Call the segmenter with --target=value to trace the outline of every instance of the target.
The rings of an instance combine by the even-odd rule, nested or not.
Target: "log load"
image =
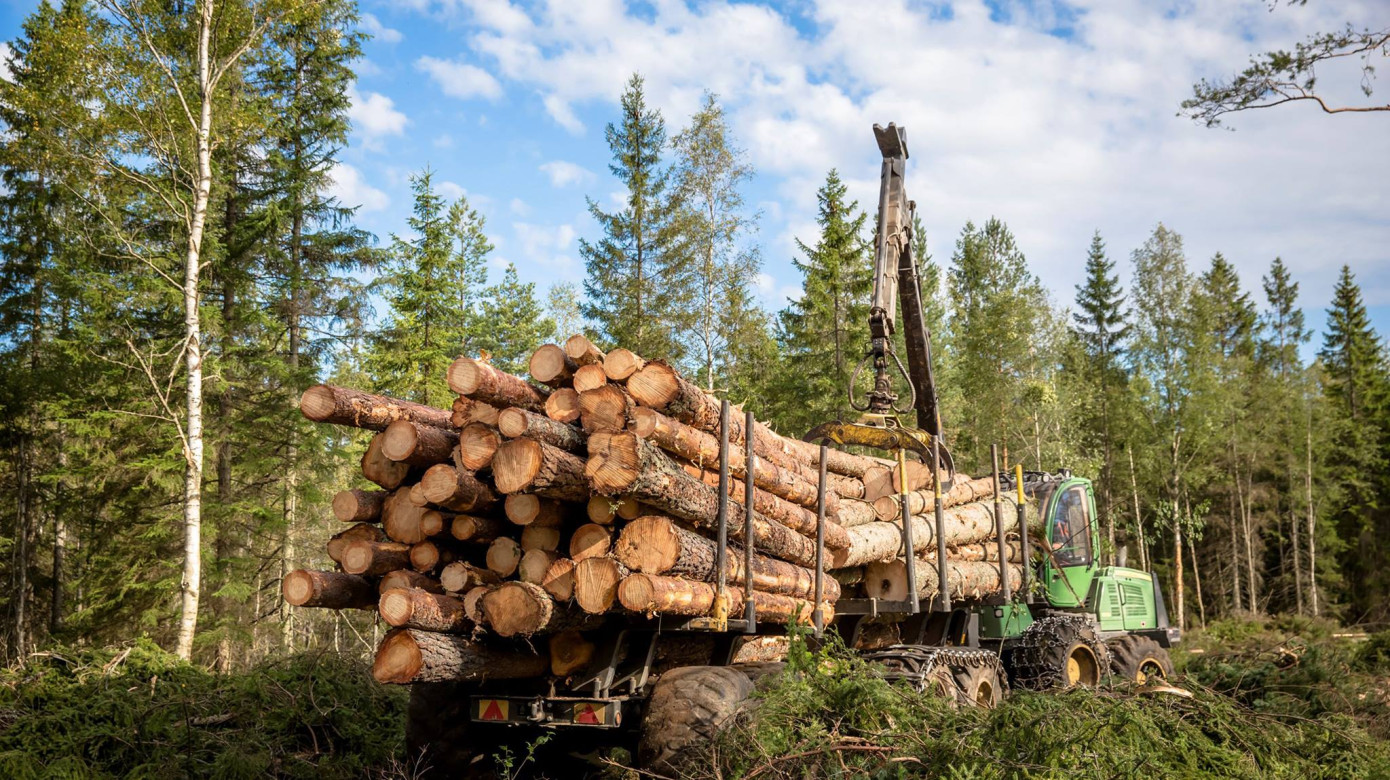
[[[411,469],[410,465],[389,459],[383,452],[383,434],[379,433],[371,439],[360,463],[362,476],[388,491],[394,490],[406,481]]]
[[[459,434],[451,430],[446,430],[406,420],[399,420],[390,424],[380,435],[382,439],[382,453],[389,459],[422,468],[447,461],[459,440]]]
[[[438,535],[445,530],[444,518],[441,512],[417,506],[409,500],[409,489],[400,489],[392,495],[383,511],[382,521],[383,529],[388,537],[394,541],[409,544],[416,544],[422,542],[428,537]]]
[[[708,582],[717,581],[717,546],[714,541],[681,527],[672,519],[661,516],[645,516],[631,522],[622,529],[612,553],[613,557],[634,572],[666,575]],[[755,553],[752,568],[753,588],[758,591],[787,595],[809,600],[814,598],[814,570]],[[731,544],[725,562],[726,577],[731,584],[747,584],[743,550]],[[834,601],[840,597],[839,583],[827,573],[823,582],[823,601]]]
[[[489,590],[481,599],[481,608],[490,629],[501,637],[528,637],[538,633],[548,633],[571,628],[593,626],[596,621],[592,618],[560,606],[541,586],[531,583],[513,581],[504,583]]]
[[[718,503],[716,490],[691,477],[654,446],[629,431],[599,432],[591,435],[589,445],[590,456],[584,471],[595,492],[606,495],[627,494],[666,513],[710,529],[717,527]],[[790,529],[754,511],[753,526],[755,547],[773,556],[802,565],[811,565],[815,560],[814,542]],[[729,538],[742,539],[743,523],[730,524]],[[742,516],[742,508],[730,501],[730,511]]]
[[[504,521],[491,517],[460,514],[453,518],[450,529],[451,536],[456,540],[483,544],[490,543],[510,530]]]
[[[600,350],[586,337],[582,334],[576,334],[569,337],[564,344],[564,353],[580,367],[595,365],[602,367],[606,354]]]
[[[545,402],[543,411],[548,418],[563,423],[572,423],[580,419],[580,413],[579,394],[571,388],[563,388],[552,392]]]
[[[606,526],[594,523],[588,523],[579,527],[572,533],[568,549],[572,560],[577,562],[585,559],[607,555],[611,545],[612,531]]]
[[[444,590],[456,593],[463,593],[475,587],[494,585],[501,581],[499,576],[494,572],[488,569],[479,567],[465,561],[455,561],[444,567],[440,574],[439,583]]]
[[[504,502],[504,511],[508,520],[518,526],[536,525],[554,527],[562,525],[566,511],[563,503],[555,500],[525,493],[508,494]]]
[[[381,578],[378,588],[380,593],[384,593],[388,590],[417,588],[433,593],[443,593],[445,589],[440,581],[428,575],[408,569],[402,569],[388,573]]]
[[[580,418],[581,426],[586,434],[601,430],[620,430],[627,427],[628,415],[632,405],[632,399],[620,385],[606,383],[596,388],[579,393]]]
[[[373,676],[378,682],[399,684],[492,679],[516,679],[538,677],[546,673],[550,665],[547,655],[528,648],[494,648],[459,636],[409,629],[397,629],[387,634],[378,648],[373,665]]]
[[[298,607],[316,607],[332,609],[370,609],[376,599],[376,588],[370,580],[364,577],[340,572],[307,570],[290,571],[282,580],[282,595],[287,604]]]
[[[850,545],[846,550],[836,550],[827,556],[830,560],[826,567],[835,569],[859,566],[872,562],[889,560],[902,553],[901,521],[895,520],[890,522],[875,522],[849,529]],[[993,537],[995,532],[992,502],[977,502],[947,509],[942,513],[947,546],[955,546],[985,541]],[[935,548],[935,523],[933,515],[913,515],[912,520],[913,544],[918,553]],[[1017,521],[1016,506],[1012,497],[1004,497],[1002,503],[1004,512],[1003,529],[1006,534],[1016,531]],[[1035,508],[1029,503],[1027,517],[1031,527],[1036,524]]]
[[[418,481],[415,484],[410,486],[408,493],[408,500],[417,507],[424,507],[428,506],[429,502],[425,496],[422,487]]]
[[[585,452],[585,437],[579,430],[568,424],[559,422],[544,415],[517,408],[503,410],[499,415],[497,427],[502,436],[511,439],[526,437],[556,447],[567,452],[581,454]]]
[[[358,523],[332,536],[326,545],[327,554],[334,562],[341,564],[344,550],[350,542],[361,540],[372,541],[386,541],[387,537],[380,527],[365,523]]]
[[[814,538],[818,521],[816,513],[802,506],[789,502],[763,490],[755,488],[753,494],[755,511],[809,538]],[[824,539],[827,548],[842,549],[848,546],[849,538],[844,528],[827,516]],[[703,469],[693,464],[688,464],[683,466],[688,474],[717,489],[719,482],[718,473]],[[730,477],[727,487],[730,498],[740,502],[746,495],[744,481]],[[875,520],[872,506],[859,501],[868,514],[859,524]]]
[[[994,493],[992,477],[984,477],[976,479],[960,480],[943,494],[943,505],[947,508],[964,504],[983,501],[992,497]],[[930,490],[916,490],[908,493],[910,514],[931,514],[934,510],[934,492]],[[901,512],[901,503],[898,495],[879,497],[872,503],[877,517],[883,520],[892,520],[898,518]]]
[[[486,562],[487,568],[503,578],[511,577],[515,572],[524,553],[523,549],[517,541],[508,537],[497,537],[489,547],[486,554]]]
[[[590,493],[584,474],[585,461],[556,447],[528,438],[510,439],[499,447],[492,464],[494,481],[498,490],[506,494],[526,492],[560,500],[579,502],[587,500]]]
[[[607,557],[599,557],[583,560],[575,563],[572,575],[574,600],[584,611],[593,614],[601,614],[609,611],[616,599],[618,585],[629,573],[627,569],[614,559]]]
[[[586,513],[590,521],[603,525],[612,525],[617,519],[630,520],[645,514],[644,509],[640,502],[628,496],[614,497],[599,495],[592,495],[586,505]]]
[[[543,410],[547,393],[520,378],[500,370],[483,361],[460,356],[451,364],[447,372],[447,379],[450,389],[460,395],[501,408],[518,407],[538,412]]]
[[[345,523],[370,522],[378,520],[385,501],[391,492],[382,490],[370,490],[352,489],[338,492],[332,500],[332,510],[337,519]]]
[[[481,598],[495,586],[476,586],[464,593],[461,598],[466,616],[480,629],[487,627],[486,617],[483,613],[481,607]]]
[[[563,678],[582,670],[591,662],[597,646],[585,638],[582,633],[574,629],[567,629],[551,636],[548,641],[548,646],[551,665],[550,670],[553,675]]]
[[[312,421],[379,431],[383,431],[393,422],[404,420],[446,430],[451,429],[450,412],[407,401],[325,384],[309,387],[301,396],[299,407],[303,416]]]
[[[553,552],[559,549],[561,537],[561,530],[557,527],[545,526],[533,524],[523,527],[520,541],[523,550],[541,550]]]
[[[576,392],[582,393],[586,391],[596,389],[608,383],[608,379],[601,365],[580,366],[572,378],[572,386]]]
[[[607,353],[603,362],[604,372],[610,381],[621,383],[627,382],[630,377],[646,365],[646,361],[629,350],[622,348],[617,348]]]
[[[410,567],[410,555],[411,545],[394,542],[379,542],[359,539],[347,543],[343,550],[340,563],[346,573],[370,576],[380,576],[395,570]]]
[[[552,387],[561,387],[568,383],[578,367],[577,363],[567,355],[562,347],[552,344],[544,344],[533,352],[528,363],[528,372],[533,380]]]
[[[459,395],[453,402],[451,418],[451,424],[454,429],[460,429],[472,422],[479,422],[489,425],[496,425],[500,410],[495,406]]]
[[[545,574],[549,568],[558,558],[557,552],[536,548],[538,549],[527,549],[518,565],[517,572],[517,580],[538,585],[543,585]]]
[[[541,581],[542,586],[558,603],[567,603],[572,599],[574,587],[573,572],[576,564],[573,560],[565,558],[557,558],[547,569]]]
[[[951,598],[978,600],[997,594],[1001,589],[999,566],[997,562],[948,560],[946,570]],[[864,587],[867,597],[897,601],[906,600],[909,596],[906,574],[906,563],[900,559],[892,561],[872,563],[865,567]],[[919,599],[934,598],[938,593],[939,577],[934,559],[918,558],[914,565]],[[1015,592],[1022,586],[1022,567],[1016,564],[1004,564],[1009,576],[1011,590]]]
[[[634,612],[649,615],[664,614],[697,617],[711,615],[718,589],[713,584],[657,575],[633,574],[624,579],[618,589],[618,598],[623,607]],[[791,597],[752,591],[751,597],[756,606],[759,621],[811,623],[814,610],[809,602]],[[744,590],[730,586],[727,590],[732,613],[745,601]],[[831,617],[833,608],[829,604],[823,606],[827,621]]]
[[[409,556],[411,567],[417,571],[423,573],[433,572],[438,568],[454,561],[457,557],[456,551],[430,541],[425,541],[411,546]]]
[[[462,601],[453,596],[431,593],[422,589],[391,589],[381,594],[378,606],[379,613],[385,622],[393,627],[403,627],[443,633],[470,633],[473,629],[473,623],[465,616]]]
[[[864,501],[874,501],[883,497],[899,495],[901,491],[898,464],[887,465],[882,464],[870,467],[862,478],[865,488]],[[909,492],[922,490],[932,485],[930,466],[915,460],[907,460],[907,488]],[[949,474],[942,473],[942,485],[949,484]]]
[[[494,427],[481,423],[470,423],[459,432],[456,454],[457,463],[460,468],[475,472],[489,468],[496,451],[502,443],[502,438]]]
[[[500,502],[498,495],[485,483],[479,480],[474,473],[456,468],[449,464],[437,464],[426,471],[420,481],[423,493],[430,503],[458,512],[477,512],[489,509]]]

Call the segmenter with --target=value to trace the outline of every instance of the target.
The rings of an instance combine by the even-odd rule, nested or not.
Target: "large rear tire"
[[[1112,639],[1107,644],[1111,657],[1110,669],[1115,678],[1143,685],[1152,679],[1169,680],[1173,675],[1173,667],[1169,653],[1150,637],[1131,634]]]
[[[660,774],[674,774],[681,759],[693,749],[712,741],[744,705],[755,686],[748,675],[734,667],[691,666],[675,669],[664,673],[654,687],[645,712],[638,752],[639,766]]]
[[[987,709],[993,709],[1003,700],[1005,685],[996,666],[972,666],[970,667],[957,667],[952,669],[954,680],[959,689],[960,702],[970,706],[977,706]]]
[[[1109,654],[1094,622],[1086,616],[1067,614],[1043,617],[1031,624],[1009,649],[1007,656],[1008,667],[1015,682],[1032,689],[1067,688],[1078,686],[1095,687],[1099,685],[1110,664]]]

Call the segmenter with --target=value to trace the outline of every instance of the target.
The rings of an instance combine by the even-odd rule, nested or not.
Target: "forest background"
[[[324,380],[447,407],[444,367],[458,354],[480,355],[520,373],[533,347],[577,333],[677,362],[688,375],[792,434],[849,412],[844,390],[866,344],[873,220],[836,170],[820,173],[816,226],[796,242],[800,290],[775,312],[759,305],[759,212],[745,196],[755,175],[717,94],[707,93],[692,116],[662,116],[634,73],[604,134],[625,199],[589,198],[596,238],[579,243],[585,282],[541,287],[489,262],[496,252],[480,210],[425,169],[412,174],[413,213],[397,232],[374,237],[333,194],[333,172],[348,143],[354,72],[366,32],[353,2],[91,3],[42,3],[9,46],[7,78],[0,81],[0,479],[0,608],[8,619],[0,653],[11,659],[60,641],[99,645],[145,635],[185,657],[227,670],[308,646],[371,651],[378,628],[371,617],[292,611],[277,596],[284,571],[327,566],[326,553],[309,543],[332,531],[328,498],[354,482],[361,437],[306,424],[295,408],[303,388]],[[1390,585],[1390,369],[1352,268],[1342,266],[1331,301],[1306,301],[1282,259],[1244,281],[1222,255],[1189,257],[1180,234],[1155,213],[1152,234],[1137,247],[1109,247],[1100,231],[1074,255],[1087,274],[1073,292],[1048,289],[1004,220],[983,212],[952,236],[915,231],[949,444],[962,470],[981,473],[992,442],[1028,470],[1066,468],[1095,479],[1106,556],[1158,570],[1177,621],[1202,623],[1218,616],[1294,612],[1357,622],[1385,621]],[[1217,120],[1231,95],[1199,86],[1189,111],[1200,120]],[[1134,273],[1121,279],[1116,258],[1128,256]]]

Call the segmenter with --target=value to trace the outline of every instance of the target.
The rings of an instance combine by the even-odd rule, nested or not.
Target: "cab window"
[[[1068,489],[1059,496],[1053,518],[1050,536],[1051,545],[1058,563],[1063,566],[1089,565],[1092,554],[1091,545],[1089,501],[1084,487],[1078,486]]]

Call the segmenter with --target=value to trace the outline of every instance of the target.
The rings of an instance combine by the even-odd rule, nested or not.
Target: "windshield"
[[[1049,539],[1057,561],[1061,566],[1088,565],[1091,560],[1089,501],[1084,487],[1078,485],[1067,489],[1059,496],[1053,516]]]

